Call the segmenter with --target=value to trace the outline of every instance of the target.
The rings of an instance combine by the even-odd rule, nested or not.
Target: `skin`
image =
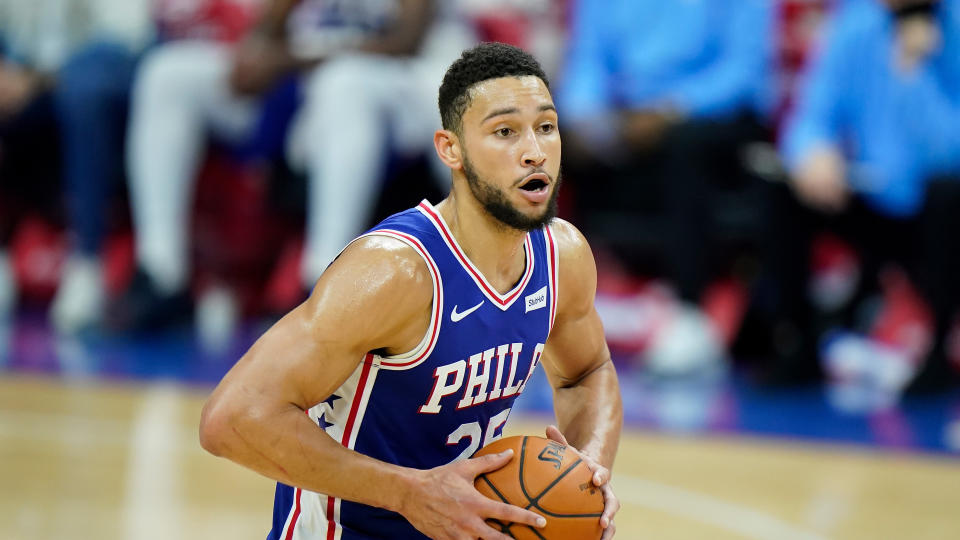
[[[210,397],[201,415],[200,440],[205,449],[286,484],[396,511],[427,536],[438,539],[509,539],[483,522],[491,518],[539,526],[541,518],[533,512],[487,499],[472,484],[477,475],[503,466],[512,458],[509,453],[466,460],[426,470],[415,470],[381,462],[342,447],[310,421],[304,411],[327,398],[351,374],[368,351],[381,349],[391,355],[414,349],[427,329],[432,299],[432,280],[424,262],[411,248],[391,238],[370,237],[352,243],[321,277],[310,298],[267,331],[227,374]],[[467,152],[477,175],[492,188],[499,189],[516,210],[534,219],[546,211],[546,203],[533,203],[523,198],[519,183],[536,171],[555,179],[559,175],[560,145],[556,114],[548,89],[536,76],[489,80],[474,86],[460,133],[438,130],[434,139],[437,152],[453,173],[453,190],[437,207],[462,248],[495,288],[503,292],[511,288],[524,270],[523,231],[509,228],[488,214],[471,193],[462,169]],[[597,271],[585,238],[570,224],[556,219],[551,226],[558,242],[560,263],[557,317],[541,361],[553,387],[558,427],[548,427],[547,436],[575,448],[590,466],[607,502],[601,522],[606,540],[615,534],[614,516],[620,505],[608,483],[622,425],[622,407],[617,379],[593,304]],[[374,309],[384,305],[392,306],[391,310]]]
[[[0,60],[0,119],[8,118],[18,114],[41,92],[53,82],[50,77],[23,67]]]
[[[846,180],[846,166],[845,159],[838,149],[832,145],[823,145],[811,151],[795,171],[792,186],[799,199],[809,206],[825,213],[832,214],[841,212],[846,208],[850,195]]]

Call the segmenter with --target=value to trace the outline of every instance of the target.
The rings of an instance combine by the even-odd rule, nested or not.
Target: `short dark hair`
[[[487,80],[504,77],[536,76],[541,79],[549,90],[549,81],[538,61],[532,55],[521,49],[507,44],[495,43],[483,43],[465,51],[448,69],[440,86],[438,102],[443,128],[459,134],[462,127],[462,117],[470,103],[470,91],[472,87]]]

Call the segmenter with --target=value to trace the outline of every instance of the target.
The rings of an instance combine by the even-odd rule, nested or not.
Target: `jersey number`
[[[498,429],[504,425],[511,409],[507,408],[489,419],[485,433],[479,422],[464,423],[448,436],[447,441],[447,445],[458,445],[465,437],[470,439],[469,445],[452,461],[457,461],[466,459],[473,455],[481,446],[485,446],[503,437],[501,432],[497,433]]]

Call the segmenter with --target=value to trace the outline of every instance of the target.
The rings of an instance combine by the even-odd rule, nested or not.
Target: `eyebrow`
[[[484,123],[492,118],[503,115],[519,113],[519,109],[515,107],[509,107],[498,109],[493,111],[484,118],[481,123]],[[556,112],[556,107],[551,103],[539,105],[537,112],[542,112],[550,110]]]

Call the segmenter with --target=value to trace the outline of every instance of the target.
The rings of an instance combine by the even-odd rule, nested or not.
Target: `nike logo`
[[[455,305],[450,315],[452,322],[457,322],[461,320],[467,316],[481,307],[485,301],[481,301],[481,302],[474,306],[464,311],[457,313],[457,305]]]

